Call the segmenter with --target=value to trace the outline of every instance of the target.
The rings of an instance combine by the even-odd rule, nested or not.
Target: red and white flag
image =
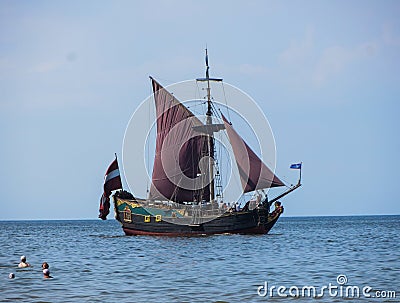
[[[106,220],[107,215],[109,214],[110,202],[109,196],[113,190],[122,189],[122,184],[119,171],[117,159],[115,159],[110,165],[107,170],[105,176],[104,181],[103,192],[102,196],[100,200],[99,216],[102,220]]]

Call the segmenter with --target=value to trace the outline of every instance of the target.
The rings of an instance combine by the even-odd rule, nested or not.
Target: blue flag
[[[293,164],[289,167],[292,169],[301,169],[302,163],[296,163],[298,164]]]

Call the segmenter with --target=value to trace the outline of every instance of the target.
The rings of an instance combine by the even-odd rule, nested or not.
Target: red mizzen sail
[[[110,165],[107,170],[105,176],[102,196],[100,200],[99,216],[102,220],[106,220],[107,215],[109,214],[110,202],[109,196],[113,190],[122,189],[122,184],[120,176],[118,163],[116,158]]]
[[[233,128],[226,118],[222,115],[224,123],[234,154],[238,168],[243,189],[244,192],[250,192],[259,189],[283,186],[285,185],[262,161],[247,144]]]

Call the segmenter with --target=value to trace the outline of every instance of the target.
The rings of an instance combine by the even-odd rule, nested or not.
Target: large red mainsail
[[[247,144],[233,128],[226,118],[222,114],[223,121],[234,153],[244,193],[260,189],[283,186],[285,185],[262,161]]]
[[[110,202],[109,196],[113,190],[122,189],[122,184],[120,176],[118,163],[116,158],[110,165],[107,170],[105,176],[104,180],[103,193],[100,202],[99,212],[100,212],[99,216],[102,220],[106,220],[107,215],[109,214]]]
[[[160,200],[171,200],[177,202],[210,200],[210,193],[207,174],[200,174],[200,167],[204,162],[200,161],[204,155],[209,155],[207,144],[207,136],[195,131],[193,127],[199,127],[204,125],[198,118],[155,80],[151,77],[153,89],[156,111],[157,126],[156,149],[152,177],[152,182],[149,195],[149,199]]]

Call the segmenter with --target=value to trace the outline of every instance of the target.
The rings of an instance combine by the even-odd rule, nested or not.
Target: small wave
[[[123,238],[127,236],[123,235],[89,235],[89,237],[100,238]]]

